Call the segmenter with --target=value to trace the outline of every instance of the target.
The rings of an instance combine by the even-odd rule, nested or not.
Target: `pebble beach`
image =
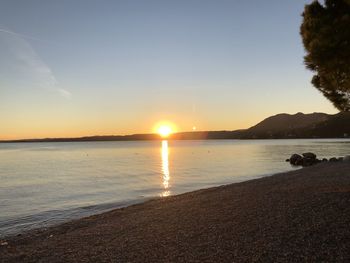
[[[35,230],[1,240],[0,253],[0,262],[307,262],[346,262],[350,260],[350,161],[349,162],[323,163],[290,172],[278,174],[264,178],[191,192],[175,196],[166,197],[92,216],[44,229]]]

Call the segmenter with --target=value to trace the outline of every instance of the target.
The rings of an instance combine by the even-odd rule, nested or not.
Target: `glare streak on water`
[[[161,194],[160,196],[165,197],[170,195],[172,193],[168,190],[169,188],[170,173],[169,170],[169,163],[168,159],[169,157],[168,146],[168,142],[165,140],[163,140],[162,143],[162,151],[161,149],[162,155],[162,166],[163,180],[163,184],[164,190]]]
[[[175,141],[106,142],[33,143],[16,143],[0,144],[0,237],[33,228],[62,222],[73,218],[77,218],[144,201],[150,198],[167,196],[223,184],[244,181],[279,172],[295,169],[284,161],[293,153],[314,152],[320,157],[343,156],[350,153],[350,140],[341,139],[323,140],[241,140]]]

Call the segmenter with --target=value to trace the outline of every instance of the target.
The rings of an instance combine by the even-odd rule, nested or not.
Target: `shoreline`
[[[74,261],[88,262],[123,261],[139,262],[221,261],[237,261],[272,260],[276,261],[325,260],[342,261],[350,258],[350,232],[347,228],[350,224],[350,162],[320,164],[310,167],[227,185],[198,190],[164,198],[157,198],[144,202],[79,219],[47,228],[30,230],[22,235],[9,237],[6,245],[0,246],[0,262],[33,262],[42,260],[51,262]]]
[[[128,199],[120,201],[108,203],[103,203],[94,205],[78,207],[70,209],[64,210],[50,210],[35,214],[29,216],[32,217],[39,217],[45,214],[55,214],[55,212],[60,213],[62,217],[54,218],[46,218],[41,222],[37,222],[33,223],[33,225],[37,224],[38,226],[31,227],[25,228],[18,230],[9,230],[5,231],[5,234],[0,234],[0,240],[6,240],[15,238],[16,236],[20,236],[33,233],[33,232],[38,231],[44,230],[61,225],[67,223],[78,220],[88,217],[98,215],[109,212],[114,210],[126,208],[130,206],[141,204],[149,201],[167,198],[159,195],[143,197],[142,198]],[[168,196],[177,196],[198,191],[214,188],[237,183],[245,182],[258,179],[275,175],[274,173],[263,174],[257,175],[247,180],[244,180],[231,183],[207,187],[193,190]],[[21,224],[27,224],[28,216],[24,216],[27,219],[19,218],[14,219],[17,221],[25,221]],[[78,214],[78,211],[83,211],[81,214],[72,216],[68,219],[64,219],[70,214]],[[46,221],[50,221],[50,223],[45,223]]]
[[[50,210],[27,216],[11,219],[9,220],[15,220],[27,226],[17,230],[11,230],[19,226],[11,226],[3,233],[5,234],[0,234],[0,240],[10,239],[19,235],[24,235],[28,233],[42,229],[46,229],[57,226],[67,223],[71,221],[78,220],[83,218],[108,212],[114,210],[124,208],[131,206],[135,204],[141,204],[150,200],[157,198],[158,197],[144,197],[146,198],[132,199],[126,199],[126,200],[108,203],[104,203],[93,205],[78,207],[70,209],[62,210]],[[43,217],[42,221],[38,222],[34,222],[29,219],[34,218],[38,217]],[[50,217],[42,216],[46,214],[50,214]]]
[[[246,182],[276,175],[281,173],[285,173],[298,170],[304,168],[295,166],[290,170],[285,171],[276,173],[269,173],[259,174],[255,175],[248,179],[243,179],[233,182],[218,184],[211,186],[206,187],[178,193],[165,197],[158,195],[132,199],[127,199],[119,201],[108,203],[104,203],[93,205],[78,207],[61,211],[57,210],[50,210],[41,212],[41,213],[30,215],[30,217],[36,217],[41,216],[44,214],[55,214],[56,212],[61,214],[61,216],[56,218],[46,218],[41,222],[34,222],[33,225],[39,225],[32,227],[31,226],[23,228],[19,230],[7,230],[5,233],[7,234],[0,235],[0,241],[5,240],[12,239],[18,236],[26,235],[27,233],[30,234],[37,231],[45,230],[50,228],[59,226],[63,224],[82,219],[93,216],[95,216],[115,210],[126,208],[130,206],[142,204],[149,201],[156,200],[173,196],[176,196],[219,187]],[[28,217],[24,217],[26,218],[22,224],[27,224]],[[14,219],[18,221],[24,220],[21,218]],[[76,214],[77,215],[72,216],[67,216],[70,214]],[[78,215],[79,212],[77,211],[83,211]],[[50,221],[50,224],[45,222]]]
[[[30,234],[36,231],[40,231],[44,229],[48,229],[54,227],[67,223],[88,217],[103,214],[114,210],[126,208],[130,206],[141,204],[150,201],[164,198],[168,198],[158,195],[129,199],[108,203],[103,203],[94,205],[84,206],[63,210],[50,210],[31,215],[29,217],[40,217],[45,214],[52,214],[53,218],[45,218],[40,222],[34,222],[33,225],[39,225],[33,227],[31,226],[22,228],[18,230],[8,230],[3,233],[5,234],[0,234],[0,241],[3,240],[12,239],[18,236],[26,235],[28,233]],[[192,190],[185,192],[176,193],[176,194],[168,196],[177,196],[198,191],[225,186],[228,185],[245,182],[272,176],[276,174],[290,172],[298,169],[302,169],[302,167],[297,167],[292,170],[276,173],[268,173],[252,176],[252,178],[239,180],[235,182],[225,183]],[[16,218],[15,221],[23,221],[22,224],[28,225],[31,221],[28,223],[28,215],[23,218]],[[53,214],[59,213],[61,216],[57,217]],[[73,216],[69,216],[69,214],[76,214]],[[78,215],[78,211],[83,211]],[[12,226],[9,228],[14,228],[17,226]],[[50,224],[45,222],[50,221]]]

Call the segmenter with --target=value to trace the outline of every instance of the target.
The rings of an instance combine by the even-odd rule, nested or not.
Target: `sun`
[[[158,127],[157,131],[160,136],[164,138],[168,137],[168,136],[173,132],[171,127],[168,125],[162,125]]]
[[[177,131],[177,127],[173,122],[165,121],[158,121],[153,127],[153,132],[159,135],[160,137],[165,139],[166,138],[171,136],[169,135],[176,133]]]

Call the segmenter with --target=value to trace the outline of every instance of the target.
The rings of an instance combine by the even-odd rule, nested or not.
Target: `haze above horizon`
[[[303,6],[311,1],[225,1],[140,1],[67,1],[33,1],[3,0],[0,5],[0,116],[1,120],[0,139],[40,138],[47,137],[76,137],[94,135],[150,133],[156,123],[164,121],[174,123],[178,131],[203,130],[232,130],[250,127],[265,118],[278,113],[314,112],[337,113],[333,107],[310,83],[311,73],[306,70],[303,64],[304,51],[299,34]]]

